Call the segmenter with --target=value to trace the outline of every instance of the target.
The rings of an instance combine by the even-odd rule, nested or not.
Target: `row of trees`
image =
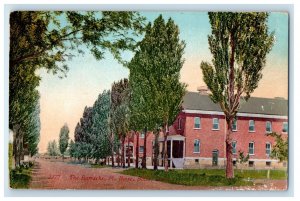
[[[37,146],[39,139],[39,114],[39,94],[36,88],[42,79],[36,74],[37,70],[43,68],[54,74],[59,74],[59,77],[65,77],[68,70],[67,61],[79,54],[84,54],[81,48],[85,45],[97,60],[104,59],[104,53],[110,51],[118,61],[125,63],[121,56],[121,52],[125,50],[133,51],[136,47],[135,37],[143,33],[144,29],[144,18],[140,16],[138,12],[86,12],[70,11],[66,12],[50,11],[15,11],[10,14],[10,41],[9,64],[9,127],[14,133],[13,153],[16,162],[16,166],[19,166],[24,151],[23,147],[27,144],[32,155],[37,153]]]
[[[64,76],[68,69],[64,62],[69,58],[74,57],[73,50],[77,49],[79,54],[83,52],[79,48],[83,43],[88,47],[96,59],[102,59],[105,50],[109,50],[117,59],[129,68],[130,74],[128,83],[130,94],[124,86],[126,82],[112,87],[110,98],[109,111],[107,115],[107,126],[108,134],[103,135],[111,148],[111,154],[113,153],[115,142],[121,140],[122,148],[124,137],[131,131],[136,132],[142,129],[145,131],[145,143],[147,138],[147,131],[152,131],[157,134],[160,130],[164,133],[164,158],[167,158],[166,141],[169,132],[168,128],[173,122],[180,108],[186,86],[179,82],[181,68],[183,64],[184,42],[179,40],[179,29],[171,18],[166,23],[161,15],[156,19],[152,27],[150,22],[144,30],[143,23],[144,19],[134,12],[12,12],[10,20],[11,27],[10,54],[10,115],[9,124],[15,133],[14,144],[14,151],[17,165],[22,148],[24,139],[36,139],[34,138],[25,138],[33,112],[38,109],[38,92],[34,89],[38,86],[40,79],[34,72],[43,67],[55,74],[61,71]],[[241,97],[248,99],[253,91],[257,88],[259,81],[262,77],[262,70],[265,65],[267,53],[271,50],[274,40],[273,34],[268,32],[267,22],[268,14],[263,12],[241,13],[220,12],[216,13],[208,13],[212,31],[208,39],[210,50],[213,57],[212,64],[202,61],[201,66],[204,81],[212,93],[210,97],[215,103],[219,103],[225,115],[227,123],[226,140],[226,157],[227,161],[226,172],[227,178],[233,178],[231,135],[231,125],[239,109]],[[76,128],[74,147],[80,146],[81,153],[86,150],[82,156],[86,158],[90,157],[99,158],[102,152],[106,154],[107,149],[97,147],[92,143],[98,140],[100,129],[95,126],[94,107],[85,109],[83,117]],[[129,64],[121,60],[121,50],[135,50],[135,55]],[[133,35],[141,34],[145,30],[144,39],[136,45]],[[59,18],[64,18],[66,23],[60,23]],[[143,167],[145,167],[145,154],[143,160]],[[167,160],[165,160],[165,168],[167,171]]]
[[[79,159],[83,158],[87,160],[91,158],[96,159],[96,163],[100,159],[104,159],[111,154],[111,146],[109,133],[110,133],[109,123],[110,103],[111,102],[110,97],[111,92],[108,90],[100,94],[92,107],[85,107],[82,117],[76,126],[74,134],[74,138],[75,142],[71,140],[69,148],[70,156]]]
[[[82,158],[104,158],[111,154],[113,157],[115,152],[121,155],[121,165],[125,168],[125,160],[124,155],[125,147],[124,143],[126,138],[132,137],[134,132],[138,138],[139,131],[143,130],[145,134],[144,143],[144,153],[142,161],[142,167],[146,169],[146,149],[147,133],[151,132],[155,133],[155,169],[157,169],[158,143],[158,135],[161,130],[164,134],[164,146],[163,157],[167,158],[166,140],[169,133],[168,129],[175,119],[179,112],[185,91],[186,85],[180,82],[180,71],[184,62],[182,57],[184,52],[185,43],[179,39],[179,29],[171,18],[166,23],[161,14],[155,21],[153,25],[150,23],[146,26],[144,39],[140,42],[134,57],[127,66],[130,71],[129,80],[125,79],[113,83],[111,93],[104,91],[98,98],[93,107],[86,107],[82,117],[75,130],[75,141],[70,148],[70,152],[73,157]],[[168,169],[168,159],[165,160],[165,168]],[[118,151],[120,146],[121,154]]]

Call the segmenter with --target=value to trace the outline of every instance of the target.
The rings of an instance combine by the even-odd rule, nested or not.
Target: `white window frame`
[[[255,143],[253,142],[249,142],[248,147],[248,151],[249,155],[255,155]],[[250,143],[254,144],[253,145],[253,153],[250,153]]]
[[[178,121],[178,130],[181,130],[182,128],[182,124],[181,126],[182,120],[182,118],[179,118]]]
[[[255,132],[255,121],[253,120],[249,120],[249,124],[248,129],[249,132]],[[253,123],[253,130],[250,130],[250,126],[252,125],[250,125],[252,121]]]
[[[284,133],[287,133],[288,132],[288,122],[283,122],[282,129],[283,134]],[[284,132],[284,127],[285,123],[287,126],[287,130],[285,131]]]
[[[139,153],[144,153],[144,146],[142,145],[140,145],[139,148]],[[140,148],[143,147],[143,151],[142,152]]]
[[[193,153],[200,153],[200,140],[199,139],[195,139],[194,142]],[[199,151],[195,151],[195,142],[198,141],[198,145]]]
[[[270,142],[266,142],[266,148],[265,146],[266,151],[266,155],[269,156],[270,156],[272,148],[271,149],[272,146]],[[269,155],[267,152],[268,148],[267,150],[267,144],[269,144]]]
[[[201,118],[199,117],[194,117],[194,129],[201,129]],[[195,127],[196,124],[195,123],[196,119],[199,119],[199,128]]]
[[[220,130],[219,122],[220,124],[219,119],[219,118],[213,118],[213,127],[212,130]],[[218,124],[218,128],[214,128],[215,122],[214,121],[217,120],[218,121],[217,126]]]
[[[270,121],[266,121],[266,133],[271,133],[272,131],[272,122]],[[268,122],[270,125],[270,130],[268,132],[267,128],[268,130]]]
[[[238,130],[237,123],[238,121],[236,117],[235,119],[233,119],[232,127],[231,130],[235,132],[236,131]],[[233,127],[235,121],[236,123],[236,128],[234,130]]]
[[[232,141],[232,150],[232,154],[237,154],[236,147],[237,149],[237,141]],[[233,144],[235,144],[235,149],[234,148]],[[236,151],[234,153],[233,150],[234,150]]]

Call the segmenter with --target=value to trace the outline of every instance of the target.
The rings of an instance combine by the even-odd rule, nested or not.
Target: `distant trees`
[[[266,62],[266,57],[274,43],[274,37],[269,32],[267,24],[268,13],[262,12],[209,12],[208,14],[211,26],[212,32],[208,37],[209,46],[213,57],[212,64],[205,62],[201,62],[201,67],[204,81],[211,92],[210,97],[212,101],[219,104],[224,113],[227,125],[225,144],[226,144],[226,178],[234,178],[234,171],[232,161],[232,143],[231,130],[233,121],[240,106],[240,100],[243,94],[245,101],[249,99],[250,95],[257,87],[259,82],[262,77],[262,70]]]
[[[64,154],[68,147],[69,135],[69,129],[67,124],[66,124],[61,128],[59,136],[59,148],[60,152],[62,155],[63,161],[64,159]]]
[[[59,151],[59,150],[56,140],[55,140],[48,142],[47,151],[48,155],[53,156],[58,156],[60,154]]]

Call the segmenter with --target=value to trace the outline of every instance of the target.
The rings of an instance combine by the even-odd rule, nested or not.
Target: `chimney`
[[[198,90],[199,94],[204,95],[208,95],[209,93],[209,89],[205,86],[201,86],[197,87],[197,92]]]

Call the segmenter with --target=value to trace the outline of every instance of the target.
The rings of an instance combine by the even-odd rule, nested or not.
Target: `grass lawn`
[[[108,165],[107,165],[93,164],[91,164],[91,168],[101,168],[112,167]]]
[[[29,169],[21,168],[23,169],[15,170],[11,170],[10,173],[10,187],[14,189],[27,189],[29,188],[29,184],[31,179],[31,174],[32,168],[27,168]]]
[[[252,179],[267,179],[267,170],[245,170],[242,172],[239,170],[235,170],[235,179],[225,179],[225,170],[221,169],[199,169],[187,170],[189,169],[181,170],[169,170],[168,172],[164,172],[164,170],[160,170],[136,169],[128,169],[120,173],[128,175],[136,176],[147,179],[160,181],[175,184],[194,186],[238,186],[253,185]],[[270,170],[270,179],[286,179],[286,175],[285,171],[277,170]]]

